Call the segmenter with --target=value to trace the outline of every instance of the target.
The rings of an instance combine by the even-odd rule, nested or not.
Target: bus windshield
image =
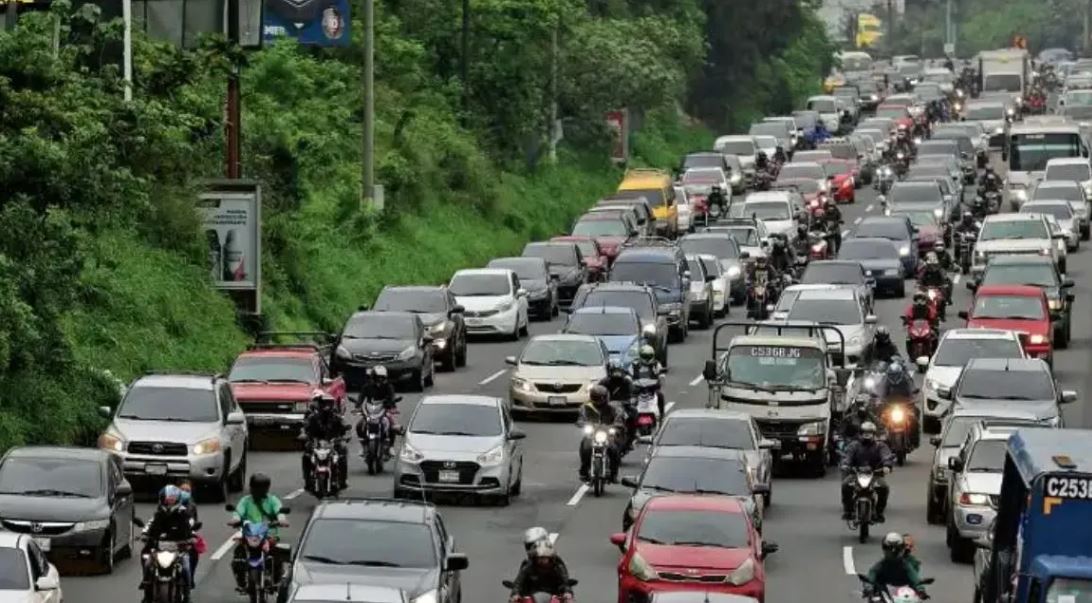
[[[1009,169],[1017,171],[1037,171],[1044,170],[1048,161],[1055,158],[1064,158],[1077,157],[1081,155],[1081,145],[1080,134],[1075,132],[1066,133],[1043,133],[1013,134],[1010,141]]]

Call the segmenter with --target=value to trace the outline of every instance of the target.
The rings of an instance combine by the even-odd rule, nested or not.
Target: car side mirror
[[[636,489],[639,485],[638,481],[635,477],[631,476],[623,476],[620,481],[623,486]]]
[[[115,490],[115,496],[122,498],[132,495],[133,489],[131,483],[126,480],[120,483]]]
[[[229,425],[239,425],[245,423],[245,417],[244,413],[239,411],[235,411],[228,414],[226,418],[225,423]]]
[[[834,369],[836,383],[841,387],[845,387],[849,379],[852,374],[852,370],[843,368]]]
[[[626,533],[615,533],[610,536],[610,542],[619,548],[619,550],[624,552],[624,548],[627,537]]]
[[[935,447],[939,447],[942,441],[940,436],[938,436],[934,435],[929,438],[929,443]]]
[[[718,374],[716,363],[715,361],[710,359],[711,360],[706,360],[702,374],[704,379],[709,382],[713,382],[717,380]]]
[[[233,513],[236,509],[235,505],[231,503],[228,503],[224,505],[224,509],[229,513]]]
[[[761,247],[765,247],[769,246],[769,242],[768,238],[764,237],[760,240],[760,245]]]
[[[956,456],[957,457],[950,457],[948,460],[948,467],[953,471],[958,472],[962,470],[964,466],[964,464],[961,458]]]
[[[113,410],[108,406],[99,406],[98,409],[98,413],[102,418],[107,419],[112,419],[113,415]]]
[[[769,450],[779,450],[781,447],[781,442],[777,440],[767,439],[765,438],[759,441],[759,448]]]
[[[1063,390],[1061,396],[1061,403],[1066,404],[1072,403],[1078,400],[1078,393],[1073,390]]]
[[[1074,280],[1069,278],[1065,278],[1062,283],[1061,286],[1063,288],[1071,288],[1075,286],[1075,282]]]
[[[527,290],[523,288],[521,288],[517,290],[516,295],[518,297],[526,297],[528,294]]]
[[[753,484],[752,489],[753,493],[757,495],[762,495],[769,494],[771,490],[770,486],[767,484]]]
[[[132,523],[139,528],[144,528],[146,525],[144,521],[138,517],[133,516],[135,517],[132,518]],[[234,510],[234,506],[233,509],[231,510]]]
[[[968,311],[962,310],[957,313],[958,317],[961,319],[965,320],[969,320],[970,318]]]
[[[507,439],[511,441],[523,440],[527,437],[527,433],[517,430],[513,430],[508,434]]]
[[[515,356],[509,356],[505,357],[505,363],[509,365],[516,366],[517,364],[517,360]]]
[[[459,553],[452,553],[447,556],[444,565],[444,571],[459,571],[466,570],[470,564],[468,558],[465,554]]]
[[[952,394],[951,389],[947,387],[939,387],[936,391],[938,397],[944,400],[951,400]]]
[[[35,583],[36,590],[41,591],[49,591],[56,590],[60,587],[59,580],[54,576],[46,575],[46,576],[39,577]]]
[[[779,545],[775,543],[771,542],[763,542],[761,546],[761,555],[763,559],[776,552],[779,550]]]
[[[461,314],[465,312],[465,307],[461,305],[454,305],[448,313],[449,317],[453,316],[457,314]]]
[[[865,324],[876,324],[878,321],[878,317],[875,315],[870,314],[866,316],[864,320]]]

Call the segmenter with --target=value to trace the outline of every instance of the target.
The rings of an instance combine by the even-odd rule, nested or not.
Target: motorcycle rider
[[[924,592],[918,569],[906,556],[906,547],[903,535],[896,532],[890,532],[883,538],[882,545],[883,555],[882,559],[872,566],[867,575],[874,588],[900,587],[907,586],[916,589],[920,594]]]
[[[708,200],[709,207],[715,205],[719,208],[721,215],[727,215],[728,197],[720,184],[713,184]]]
[[[769,304],[774,303],[777,297],[776,288],[777,284],[780,280],[779,274],[769,262],[766,255],[758,255],[748,269],[747,282],[751,289],[757,286],[766,286],[766,299],[764,303]],[[762,308],[754,307],[757,302],[752,296],[748,301],[749,310],[753,315],[758,316],[762,314]]]
[[[246,522],[258,524],[265,522],[268,526],[268,537],[275,544],[279,538],[278,526],[286,523],[282,515],[282,503],[276,496],[270,493],[271,479],[263,473],[255,473],[249,479],[249,494],[240,499],[236,505],[232,519],[228,525],[238,526]],[[233,552],[232,569],[238,592],[246,593],[246,577],[248,568],[246,544],[244,540],[240,540]],[[274,580],[279,581],[281,568],[285,560],[274,557]],[[270,550],[276,556],[278,548],[274,547]]]
[[[301,437],[306,443],[302,459],[302,467],[306,491],[314,493],[315,485],[312,478],[311,463],[311,452],[316,441],[329,440],[338,454],[337,490],[344,490],[347,486],[348,458],[344,438],[351,432],[351,427],[337,411],[337,402],[333,396],[325,392],[316,392],[313,401],[318,410],[307,416],[301,431]]]
[[[201,535],[197,533],[196,526],[198,522],[198,511],[192,495],[192,483],[188,480],[183,480],[178,485],[181,495],[181,503],[191,519],[191,526],[194,526],[194,544],[189,551],[190,555],[191,589],[196,587],[194,580],[199,560],[199,555],[205,552],[205,542]]]
[[[929,305],[929,301],[927,296],[924,292],[919,290],[914,294],[912,302],[907,308],[903,315],[903,322],[908,325],[917,320],[927,320],[935,330],[938,324],[938,316],[935,310]]]
[[[832,239],[832,253],[837,254],[840,249],[842,238],[841,231],[841,227],[843,223],[843,216],[834,199],[831,197],[826,199],[825,206],[825,215],[830,235]]]
[[[973,213],[965,211],[962,215],[960,222],[957,226],[955,232],[955,240],[962,242],[969,234],[977,238],[978,228]],[[962,249],[963,245],[957,244],[955,251],[958,260],[962,262]],[[969,254],[972,250],[968,249]]]
[[[387,413],[389,423],[388,436],[388,457],[395,442],[395,434],[399,430],[392,412],[397,406],[395,400],[396,394],[393,384],[389,381],[387,368],[381,364],[369,369],[367,383],[363,389],[361,401],[368,402],[382,401]]]
[[[943,242],[941,241],[935,241],[933,252],[935,254],[941,267],[945,271],[949,271],[953,269],[953,265],[954,263]]]
[[[642,379],[654,379],[660,382],[661,387],[657,391],[657,403],[661,422],[665,412],[665,408],[666,404],[663,389],[663,367],[656,358],[655,351],[650,344],[644,344],[639,349],[637,361],[633,363],[632,370],[632,377],[634,381]]]
[[[921,287],[926,288],[940,288],[944,295],[944,303],[938,305],[938,313],[941,321],[946,320],[946,307],[950,302],[952,287],[951,280],[941,265],[934,251],[926,255],[926,261],[919,274],[918,281]]]
[[[917,447],[920,443],[920,430],[916,429],[919,422],[917,405],[913,403],[915,397],[920,391],[916,386],[911,375],[904,365],[900,357],[895,357],[888,366],[882,382],[882,400],[887,403],[893,400],[899,400],[908,402],[907,406],[911,409],[911,416],[910,435],[913,446]]]
[[[771,233],[769,240],[770,240],[769,255],[773,269],[778,272],[784,273],[792,267],[794,261],[790,249],[786,243],[784,235],[779,233]]]
[[[784,165],[788,160],[788,158],[784,148],[782,145],[777,145],[773,158],[776,164],[780,165]]]
[[[595,424],[624,428],[623,421],[623,414],[616,406],[611,404],[609,393],[606,388],[600,385],[596,385],[591,388],[588,402],[581,407],[578,425]],[[579,452],[580,460],[579,476],[582,482],[589,481],[589,473],[592,446],[590,437],[585,437],[581,440]],[[612,482],[616,480],[620,457],[616,438],[607,448],[607,452],[611,466],[609,478]]]
[[[872,352],[873,360],[878,360],[889,364],[894,358],[900,358],[900,353],[896,345],[892,340],[889,329],[884,325],[880,325],[876,327]]]
[[[624,410],[626,429],[626,449],[631,448],[636,435],[636,424],[637,416],[636,407],[633,403],[635,392],[633,380],[626,371],[620,360],[612,358],[609,363],[607,376],[600,380],[598,384],[607,389],[611,401],[620,404]]]
[[[870,421],[861,425],[859,437],[848,446],[842,462],[843,479],[841,493],[844,520],[853,519],[853,500],[855,477],[853,470],[859,467],[870,467],[876,474],[874,484],[877,496],[876,519],[879,524],[885,521],[884,515],[889,493],[889,489],[882,475],[889,473],[893,465],[893,454],[885,442],[876,440],[876,425]]]
[[[852,442],[860,437],[861,429],[865,423],[874,423],[877,419],[872,411],[872,406],[871,401],[872,395],[863,394],[858,395],[869,398],[868,400],[860,399],[854,403],[854,407],[852,412],[848,413],[842,425],[842,433],[843,437],[846,442]]]
[[[151,601],[151,575],[152,565],[151,552],[158,549],[160,541],[192,544],[194,536],[190,513],[182,503],[182,492],[176,485],[167,485],[159,492],[159,503],[152,518],[144,529],[145,541],[141,558],[143,562],[143,579],[140,587],[144,592],[144,601]],[[193,579],[189,553],[180,556],[187,587],[192,587]],[[190,588],[185,588],[184,601],[190,601]]]
[[[527,552],[527,559],[523,560],[513,584],[510,599],[511,603],[518,603],[524,598],[542,592],[549,593],[566,601],[573,601],[573,595],[566,566],[556,554],[548,535],[544,538],[537,537],[537,530],[546,531],[541,528],[532,528],[525,533],[525,548]],[[528,543],[529,536],[535,538],[532,542]]]
[[[1001,179],[995,172],[992,166],[987,165],[979,181],[979,186],[986,192],[999,192],[1001,187]]]

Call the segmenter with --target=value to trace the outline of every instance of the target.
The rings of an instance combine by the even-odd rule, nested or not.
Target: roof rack
[[[220,373],[215,373],[195,371],[177,370],[151,370],[143,372],[143,376],[180,376],[201,377],[205,377],[211,380],[221,379],[225,376]]]

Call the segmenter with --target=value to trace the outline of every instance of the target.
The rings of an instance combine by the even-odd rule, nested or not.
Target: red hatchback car
[[[652,498],[643,508],[628,532],[611,535],[611,540],[623,553],[618,565],[618,603],[649,600],[654,593],[683,591],[723,593],[752,597],[760,602],[764,601],[765,583],[764,559],[778,549],[776,544],[763,541],[751,522],[749,513],[738,499],[723,496],[667,495]]]
[[[967,321],[966,327],[978,327],[1010,330],[1019,333],[1028,357],[1040,358],[1052,365],[1053,357],[1053,332],[1048,301],[1045,292],[1040,287],[1024,285],[986,285],[977,288],[971,311],[960,311],[959,316]]]

